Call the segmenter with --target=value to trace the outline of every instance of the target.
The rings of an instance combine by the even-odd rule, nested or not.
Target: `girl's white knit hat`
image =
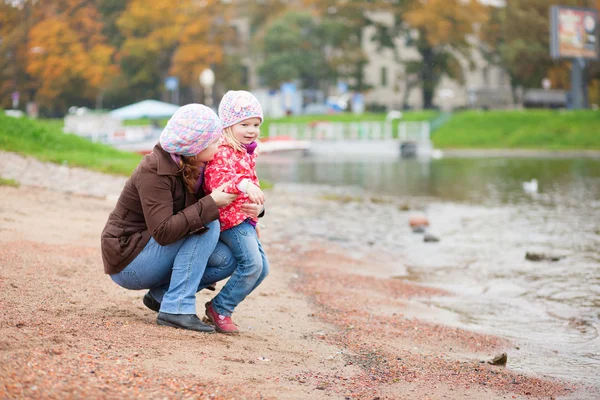
[[[224,129],[234,125],[247,119],[256,117],[263,121],[263,110],[258,100],[252,93],[245,91],[228,91],[222,99],[219,105],[218,113]]]

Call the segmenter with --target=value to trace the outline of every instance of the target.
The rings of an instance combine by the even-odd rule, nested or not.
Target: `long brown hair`
[[[200,174],[204,169],[200,167],[204,164],[198,160],[198,156],[180,156],[179,166],[182,172],[184,183],[187,189],[190,193],[194,193],[198,178]]]

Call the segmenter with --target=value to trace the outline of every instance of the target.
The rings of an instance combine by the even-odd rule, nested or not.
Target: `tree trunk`
[[[424,109],[430,109],[434,108],[433,101],[433,99],[434,91],[424,86],[423,89],[423,103]]]
[[[103,107],[103,100],[104,94],[102,90],[98,90],[98,92],[96,96],[96,100],[95,109],[97,110],[101,110]]]
[[[437,80],[434,74],[435,55],[432,48],[427,47],[422,47],[420,51],[422,58],[422,64],[421,75],[422,85],[423,105],[424,109],[429,109],[433,108],[433,96],[437,84]]]

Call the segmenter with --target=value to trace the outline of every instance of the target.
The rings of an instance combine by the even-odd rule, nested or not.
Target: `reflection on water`
[[[259,176],[275,182],[316,183],[334,185],[355,185],[380,194],[407,196],[432,196],[443,200],[476,202],[480,204],[498,204],[513,203],[529,199],[522,189],[522,183],[533,178],[538,180],[543,202],[555,203],[558,198],[567,205],[590,201],[594,202],[600,200],[600,159],[504,158],[452,158],[422,162],[414,160],[401,161],[393,160],[380,161],[370,160],[364,161],[343,159],[285,158],[265,157],[258,164]]]
[[[422,242],[422,236],[406,233],[388,251],[397,251],[408,268],[408,278],[453,291],[459,296],[430,300],[433,306],[452,312],[456,321],[444,320],[473,330],[511,337],[519,348],[509,352],[509,363],[514,369],[573,379],[599,386],[600,352],[600,159],[505,158],[462,158],[435,160],[429,163],[395,160],[379,161],[265,158],[257,165],[259,177],[275,182],[313,183],[340,186],[358,186],[375,193],[428,200],[426,210],[434,232],[442,237],[442,241],[434,245]],[[523,257],[527,251],[565,255],[559,262],[529,262]],[[539,193],[529,194],[523,190],[522,183],[533,178],[539,181]]]

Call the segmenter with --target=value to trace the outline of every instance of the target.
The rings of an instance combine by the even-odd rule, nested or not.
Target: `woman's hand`
[[[242,212],[250,217],[254,218],[258,218],[258,215],[263,211],[264,207],[265,206],[257,204],[251,203],[245,203],[241,204],[240,209]]]
[[[260,205],[264,204],[265,198],[263,193],[259,187],[253,183],[250,182],[246,190],[246,193],[251,201],[256,204],[260,204]]]
[[[224,192],[224,190],[230,183],[225,183],[219,187],[214,190],[210,195],[216,203],[217,207],[221,208],[227,206],[233,202],[240,195],[234,194]]]

